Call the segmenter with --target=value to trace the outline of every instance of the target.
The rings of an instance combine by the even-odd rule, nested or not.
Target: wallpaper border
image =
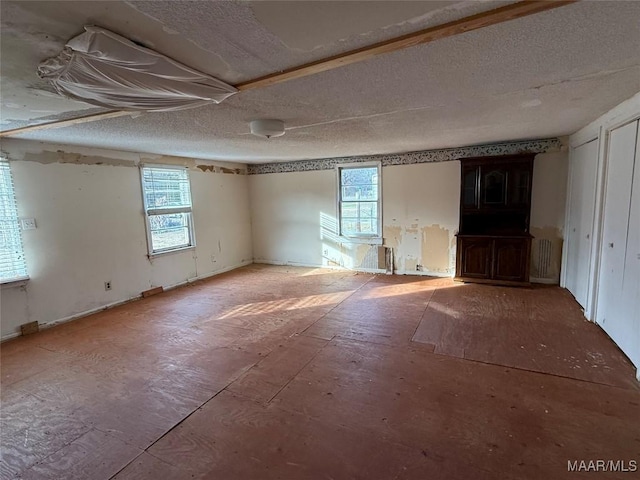
[[[552,151],[559,151],[562,144],[558,138],[498,143],[454,148],[420,151],[395,154],[371,155],[304,160],[259,164],[249,164],[247,173],[251,175],[277,173],[328,170],[333,169],[337,164],[373,161],[381,161],[383,167],[387,166],[450,161],[468,157],[506,155],[524,153],[544,153]]]

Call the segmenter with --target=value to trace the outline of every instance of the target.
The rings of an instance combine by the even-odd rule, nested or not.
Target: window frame
[[[337,190],[336,194],[337,228],[339,237],[345,241],[353,243],[360,243],[382,245],[382,166],[380,161],[369,161],[367,162],[343,163],[335,165]],[[371,168],[373,167],[377,168],[378,181],[377,186],[378,190],[377,201],[377,232],[373,234],[347,234],[343,232],[342,223],[342,191],[341,174],[342,170],[364,168]]]
[[[167,254],[190,250],[196,248],[195,231],[193,217],[193,197],[191,187],[191,181],[188,168],[180,165],[160,164],[139,164],[141,190],[143,205],[143,213],[145,217],[145,225],[147,240],[147,257],[152,258]],[[148,208],[145,191],[144,174],[144,169],[182,170],[186,172],[187,179],[189,186],[189,193],[190,207],[153,208]],[[151,223],[150,218],[156,215],[164,215],[173,213],[187,213],[187,224],[189,235],[189,244],[185,246],[181,246],[155,250],[153,248],[153,243]]]
[[[15,213],[15,227],[17,232],[18,242],[17,247],[19,247],[24,275],[20,275],[13,277],[0,277],[0,289],[9,288],[15,286],[23,286],[30,279],[28,272],[22,232],[22,227],[20,222],[20,218],[18,210],[17,199],[13,178],[13,174],[10,161],[5,156],[0,156],[0,165],[5,166],[7,170],[10,190],[6,193],[9,193],[9,210],[13,209]],[[13,216],[10,216],[9,218],[10,222]]]

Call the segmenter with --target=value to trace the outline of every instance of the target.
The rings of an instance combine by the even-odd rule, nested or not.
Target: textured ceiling
[[[571,134],[612,107],[640,91],[640,2],[584,2],[381,56],[360,63],[277,85],[239,93],[221,104],[181,112],[151,113],[23,134],[20,138],[67,144],[210,159],[259,162],[399,152]],[[102,2],[1,2],[2,103],[0,127],[4,130],[24,125],[96,112],[95,107],[55,96],[35,73],[40,60],[58,53],[67,39],[81,32],[84,24],[100,25],[232,84],[497,7],[506,2]],[[248,135],[250,119],[272,117],[286,121],[287,135],[269,140]]]

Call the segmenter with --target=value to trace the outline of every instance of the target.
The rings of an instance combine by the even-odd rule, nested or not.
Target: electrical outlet
[[[112,289],[112,286],[111,281],[105,281],[104,283],[105,291],[108,291]]]
[[[24,218],[20,220],[20,222],[22,230],[27,230],[36,229],[37,227],[35,218]]]

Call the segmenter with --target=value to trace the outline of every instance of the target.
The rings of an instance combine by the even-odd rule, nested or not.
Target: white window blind
[[[0,283],[4,283],[27,278],[27,273],[17,209],[13,183],[9,162],[0,159]]]
[[[192,222],[192,206],[188,171],[184,168],[152,166],[144,166],[141,170],[144,202],[147,224],[149,250],[151,254],[166,252],[189,247],[194,245],[194,238]]]

